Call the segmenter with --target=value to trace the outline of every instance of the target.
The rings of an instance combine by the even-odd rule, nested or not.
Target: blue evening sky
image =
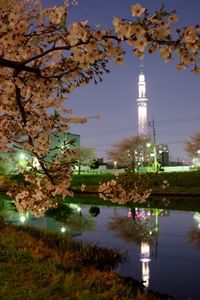
[[[105,74],[103,78],[103,82],[97,85],[91,83],[86,87],[78,89],[71,94],[68,104],[75,114],[85,116],[93,116],[97,114],[101,114],[101,119],[97,120],[92,118],[84,125],[72,125],[71,132],[81,135],[81,142],[82,146],[95,147],[97,156],[106,158],[106,151],[110,149],[113,144],[126,137],[129,137],[137,134],[137,107],[136,102],[138,91],[137,85],[139,72],[139,66],[140,60],[131,54],[131,49],[126,48],[127,52],[125,64],[121,66],[110,64],[110,74]],[[184,141],[196,132],[200,130],[200,76],[192,73],[188,70],[180,71],[176,71],[175,66],[175,62],[166,63],[160,58],[159,54],[154,54],[145,56],[143,62],[147,85],[148,111],[148,118],[150,122],[153,118],[155,122],[156,138],[156,142],[168,144],[171,160],[188,160],[187,156],[184,150]],[[130,8],[134,3],[139,2],[142,6],[148,8],[151,13],[160,8],[161,3],[165,4],[166,9],[171,10],[176,9],[179,20],[179,26],[194,24],[200,24],[200,0],[194,0],[187,1],[179,0],[145,0],[141,1],[121,0],[79,0],[78,6],[71,9],[71,16],[68,22],[82,20],[88,20],[91,26],[99,22],[102,27],[111,28],[113,15],[124,18],[131,18]],[[62,0],[41,0],[45,6],[57,5],[62,3]],[[151,135],[152,133],[152,128],[148,128]]]

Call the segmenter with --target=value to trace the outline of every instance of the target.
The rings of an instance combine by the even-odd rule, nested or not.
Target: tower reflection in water
[[[195,248],[199,250],[200,250],[200,214],[199,212],[195,212],[193,218],[195,222],[196,223],[192,226],[191,227],[188,232],[188,240],[193,246]]]
[[[142,264],[142,278],[144,286],[147,287],[149,286],[149,280],[150,276],[149,263],[151,261],[150,254],[150,245],[146,242],[142,242],[141,245],[141,251],[140,260]]]
[[[169,215],[169,211],[161,209],[149,209],[133,208],[129,208],[128,213],[128,219],[133,220],[133,223],[135,223],[137,229],[139,223],[140,225],[140,232],[136,233],[141,237],[137,240],[140,241],[140,259],[142,266],[142,277],[143,285],[147,288],[149,287],[150,277],[150,263],[152,257],[157,257],[158,249],[158,238],[159,220],[159,216],[165,216]]]

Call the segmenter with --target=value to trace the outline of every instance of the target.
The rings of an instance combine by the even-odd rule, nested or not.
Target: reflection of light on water
[[[78,204],[71,204],[73,203],[69,204],[69,207],[73,209],[74,211],[81,212],[81,210],[82,210],[80,205]]]
[[[149,285],[149,277],[150,279],[149,272],[150,274],[149,269],[149,263],[147,262],[142,262],[142,275],[143,285],[146,287],[150,286]]]
[[[129,208],[128,213],[128,218],[132,218],[132,215],[131,208]]]
[[[142,263],[142,278],[144,286],[147,287],[149,286],[149,280],[150,276],[149,263],[151,261],[150,254],[150,245],[146,242],[142,242],[141,245],[141,251],[140,260]]]
[[[150,267],[149,263],[151,260],[151,255],[150,251],[151,251],[149,242],[153,240],[155,238],[156,243],[155,246],[155,252],[154,254],[156,258],[157,256],[157,238],[159,227],[159,216],[160,216],[164,217],[169,215],[169,212],[164,210],[158,209],[149,209],[139,208],[135,207],[137,208],[129,208],[128,211],[128,219],[133,218],[135,224],[138,224],[139,221],[141,226],[144,225],[147,231],[146,232],[147,236],[146,237],[147,240],[144,241],[144,237],[141,243],[140,258],[140,260],[142,264],[142,278],[144,286],[147,287],[149,286],[150,272]],[[152,225],[150,221],[153,221],[153,227]]]
[[[196,222],[199,229],[200,229],[200,213],[196,212],[195,212],[193,217],[195,221]]]
[[[141,252],[140,261],[144,262],[148,262],[151,261],[150,256],[150,247],[148,243],[146,242],[142,242],[141,245]]]
[[[136,207],[136,218],[141,219],[146,219],[147,217],[147,211],[144,209],[137,209]]]

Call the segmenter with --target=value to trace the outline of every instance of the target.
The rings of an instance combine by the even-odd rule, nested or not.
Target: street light
[[[66,232],[66,228],[65,227],[61,227],[61,232],[64,233]]]
[[[146,144],[147,148],[151,147],[151,143],[148,143]]]
[[[21,215],[20,218],[20,222],[23,223],[26,221],[26,217],[23,215]]]
[[[24,160],[26,157],[24,153],[22,151],[19,155],[19,160]]]

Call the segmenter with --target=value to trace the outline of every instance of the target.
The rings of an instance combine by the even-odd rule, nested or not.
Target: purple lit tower
[[[147,113],[147,109],[148,105],[147,104],[148,100],[146,97],[146,87],[145,76],[143,70],[143,66],[144,65],[140,64],[140,70],[138,86],[138,95],[139,95],[137,100],[138,114],[138,135],[143,138],[148,137],[148,128]]]

